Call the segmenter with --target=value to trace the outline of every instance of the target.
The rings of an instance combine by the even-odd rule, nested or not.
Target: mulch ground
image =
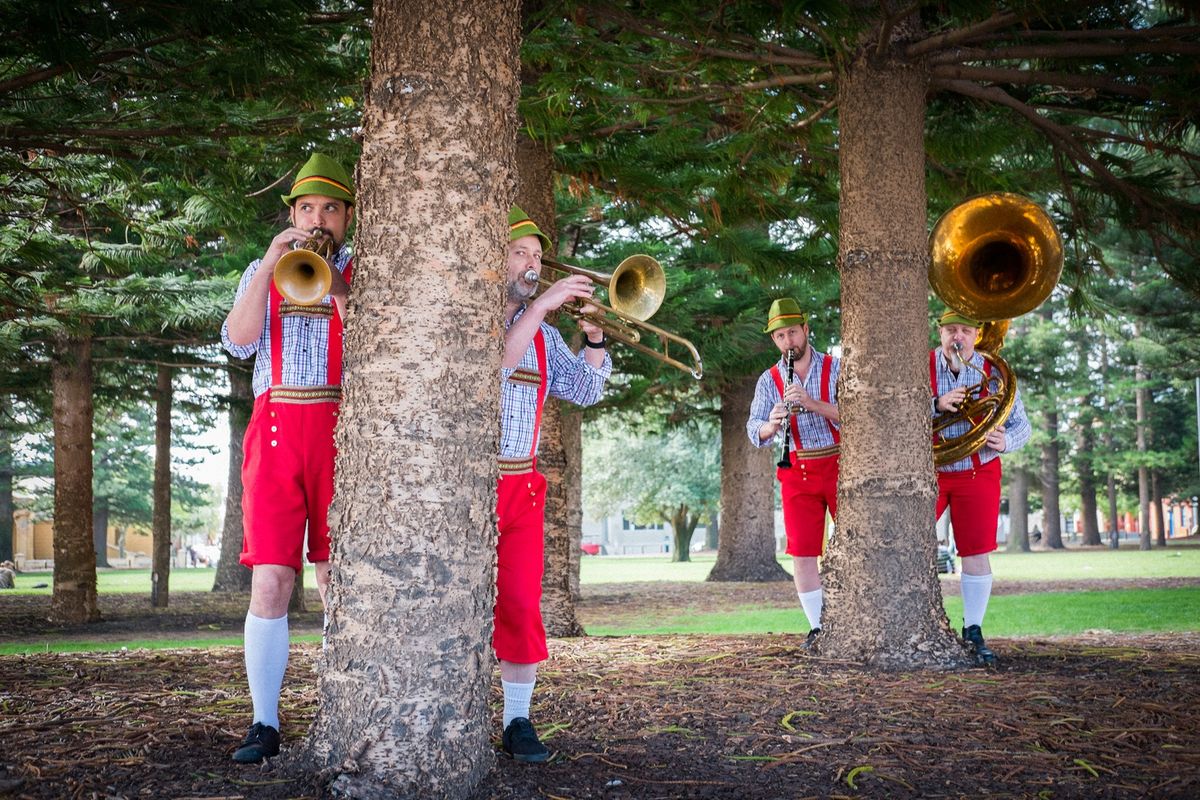
[[[807,655],[798,636],[673,636],[555,640],[540,674],[532,716],[555,755],[548,764],[527,767],[499,756],[475,798],[738,798],[863,797],[1200,797],[1200,634],[1127,636],[1090,634],[1068,639],[988,639],[1002,660],[999,669],[885,674]],[[230,648],[0,657],[0,798],[319,798],[323,789],[278,763],[242,768],[228,759],[250,720],[240,648]],[[627,594],[645,608],[677,609],[729,601],[795,604],[788,584],[692,584],[586,588],[579,612],[586,623],[605,614]],[[246,598],[213,596],[188,609],[181,593],[166,611],[149,613],[142,598],[102,598],[108,637],[154,627],[164,635],[240,624]],[[297,742],[314,716],[318,644],[293,646],[281,711],[285,736]],[[0,596],[0,639],[77,638],[78,631],[48,630],[38,599]],[[493,696],[498,730],[499,687]],[[301,625],[317,628],[318,613]]]

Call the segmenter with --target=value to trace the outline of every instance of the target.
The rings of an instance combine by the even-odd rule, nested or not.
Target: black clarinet
[[[791,437],[790,432],[790,408],[784,400],[788,414],[784,420],[784,443],[781,458],[777,464],[779,468],[791,469],[790,454]],[[785,391],[792,384],[794,376],[794,350],[790,348],[786,351],[787,374],[784,383]]]

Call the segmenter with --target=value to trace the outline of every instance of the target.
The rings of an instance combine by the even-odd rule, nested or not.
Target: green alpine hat
[[[511,242],[528,235],[537,236],[542,243],[544,251],[549,252],[551,248],[551,243],[548,237],[543,234],[526,212],[514,205],[510,211],[509,216],[510,234],[509,241]]]
[[[797,301],[792,298],[781,298],[773,301],[768,314],[767,324],[763,331],[768,334],[777,329],[798,325],[803,325],[807,323],[807,317],[801,310]]]
[[[957,324],[969,326],[977,329],[981,327],[981,322],[976,320],[971,319],[952,309],[946,309],[938,319],[938,325],[939,327],[951,324]]]
[[[297,198],[306,195],[319,195],[345,201],[350,205],[354,205],[354,191],[351,177],[341,165],[331,158],[315,152],[298,172],[289,194],[280,196],[286,205],[291,206]]]

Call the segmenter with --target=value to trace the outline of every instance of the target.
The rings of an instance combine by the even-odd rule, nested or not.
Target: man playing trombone
[[[571,274],[537,294],[542,255],[552,244],[525,212],[515,206],[509,216],[510,232],[506,272],[505,341],[501,375],[501,438],[499,455],[497,589],[493,646],[499,661],[504,699],[502,747],[515,761],[544,762],[549,755],[528,717],[538,664],[548,656],[540,609],[542,577],[545,479],[535,468],[544,401],[548,394],[584,406],[597,403],[612,366],[603,330],[583,315],[577,321],[587,341],[579,354],[572,353],[557,330],[543,319],[572,299],[585,303],[581,310],[586,316],[594,287],[591,277]]]
[[[957,461],[937,467],[938,493],[935,521],[949,506],[955,546],[962,560],[961,589],[964,612],[962,636],[980,666],[992,666],[996,660],[994,653],[986,646],[981,628],[991,591],[992,579],[989,554],[996,549],[1002,474],[999,455],[1020,448],[1030,439],[1031,427],[1018,391],[1007,421],[989,431],[983,444],[977,451]],[[948,309],[938,320],[940,347],[929,352],[929,365],[933,415],[956,413],[975,389],[976,397],[988,393],[988,381],[979,378],[990,375],[992,367],[974,347],[981,323]],[[970,419],[963,419],[946,427],[939,435],[948,439],[963,435],[973,427]]]
[[[748,436],[756,448],[771,445],[782,432],[783,454],[776,473],[780,482],[788,554],[793,556],[795,586],[810,627],[805,646],[811,647],[820,631],[824,596],[817,560],[823,554],[826,510],[836,518],[838,468],[839,416],[837,405],[837,382],[840,371],[840,359],[817,351],[810,345],[807,318],[794,298],[784,298],[773,301],[764,330],[781,353],[781,358],[758,378],[747,424]]]

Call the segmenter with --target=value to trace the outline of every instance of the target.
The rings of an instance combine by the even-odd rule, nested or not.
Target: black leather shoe
[[[822,631],[822,627],[814,627],[808,632],[805,643],[801,647],[805,650],[812,650],[817,641],[818,637]]]
[[[539,740],[534,728],[529,720],[523,717],[517,717],[512,720],[503,732],[502,743],[504,751],[517,761],[529,763],[540,763],[545,761],[549,758],[550,752]]]
[[[261,762],[265,758],[278,755],[280,750],[280,735],[277,729],[271,726],[260,723],[254,723],[241,746],[233,753],[233,760],[240,763],[252,764]]]
[[[990,667],[995,666],[997,662],[995,654],[986,645],[979,625],[972,625],[962,629],[962,637],[969,650],[974,656],[976,665]]]

